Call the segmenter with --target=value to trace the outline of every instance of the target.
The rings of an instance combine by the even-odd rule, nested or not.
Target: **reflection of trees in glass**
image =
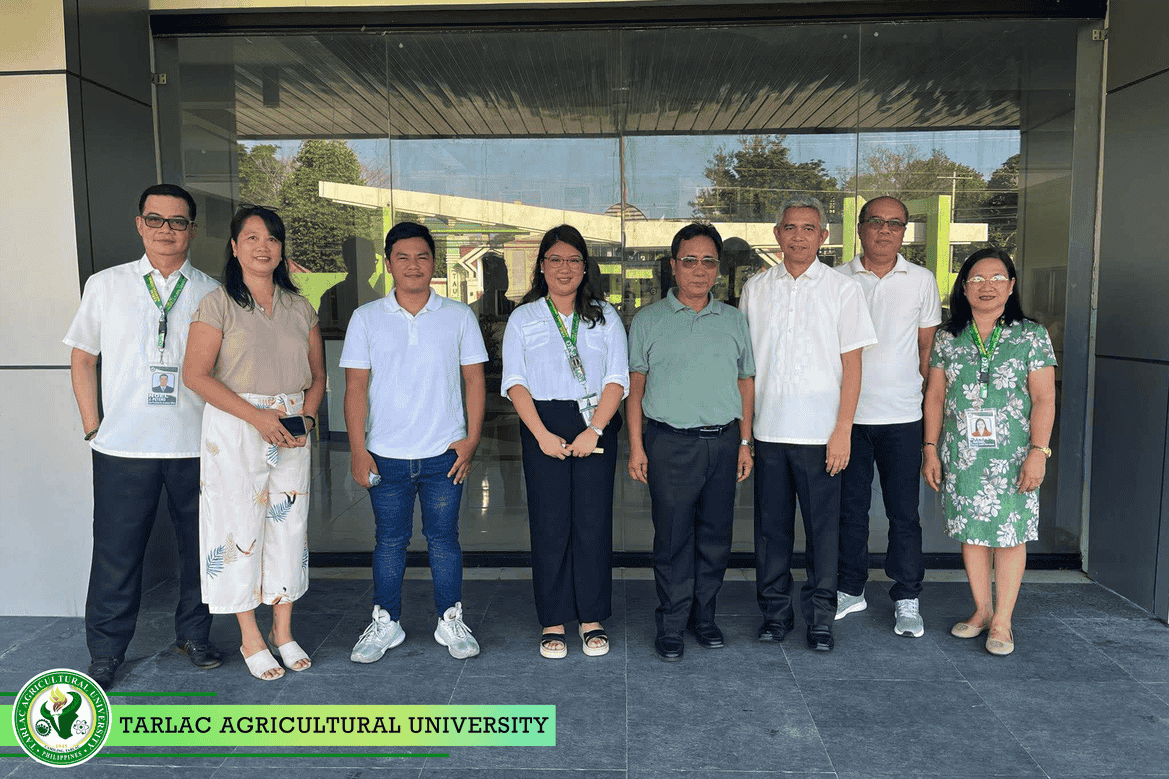
[[[810,195],[820,198],[831,214],[836,210],[833,198],[827,198],[824,194],[837,194],[837,181],[826,173],[822,159],[795,164],[789,159],[790,151],[784,143],[785,136],[760,135],[739,137],[740,148],[732,150],[720,146],[703,172],[711,182],[711,187],[702,189],[691,204],[695,216],[717,220],[763,222],[774,221],[780,201],[795,196]]]
[[[864,157],[859,174],[848,178],[845,185],[845,191],[854,191],[869,201],[879,195],[891,195],[904,201],[920,199],[940,195],[954,195],[953,220],[959,222],[984,222],[983,210],[986,182],[976,169],[951,160],[939,149],[933,149],[929,158],[921,157],[916,146],[903,146],[901,152],[889,147],[876,147]]]
[[[1020,154],[1016,154],[1009,158],[992,174],[987,188],[989,195],[985,202],[985,218],[989,225],[989,236],[991,243],[1013,255],[1017,247],[1016,233],[1018,225],[1019,181]]]
[[[278,148],[274,145],[256,145],[249,149],[242,144],[237,144],[237,151],[241,202],[278,208],[283,206],[281,191],[291,171],[290,160],[277,156]]]
[[[319,182],[323,180],[348,184],[363,184],[360,164],[356,155],[344,141],[307,140],[302,143],[291,165],[292,170],[281,191],[285,205],[282,214],[288,230],[288,253],[291,260],[313,272],[340,272],[345,270],[341,252],[342,241],[351,234],[367,235],[371,211],[337,204],[319,196]]]
[[[292,160],[280,158],[275,145],[237,146],[241,201],[277,208],[287,228],[287,253],[290,260],[310,272],[345,272],[345,265],[342,256],[342,242],[351,236],[371,237],[371,211],[333,203],[319,195],[319,182],[323,180],[351,184],[364,184],[358,158],[345,142],[309,140],[303,142]]]

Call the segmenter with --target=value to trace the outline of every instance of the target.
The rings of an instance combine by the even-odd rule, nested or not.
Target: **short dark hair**
[[[151,196],[163,196],[177,198],[184,200],[188,207],[190,221],[195,222],[197,211],[196,202],[189,192],[176,185],[166,183],[153,185],[145,189],[140,197],[138,205],[138,214],[142,215],[146,200]]]
[[[1009,278],[1013,280],[1017,279],[1017,272],[1014,264],[1007,252],[996,247],[989,247],[974,252],[964,262],[959,271],[950,296],[950,315],[948,320],[942,325],[942,329],[954,336],[960,335],[969,325],[973,318],[972,310],[965,293],[965,284],[973,266],[983,259],[994,258],[1003,262]],[[1005,304],[1002,319],[1004,323],[1009,325],[1025,320],[1036,321],[1024,314],[1021,303],[1017,281]]]
[[[264,206],[242,205],[236,210],[230,225],[231,238],[227,243],[225,250],[224,286],[227,293],[237,304],[246,309],[253,310],[255,303],[243,279],[242,267],[232,248],[232,240],[237,240],[245,222],[253,216],[260,218],[264,223],[270,234],[280,242],[281,262],[273,269],[273,283],[293,293],[299,293],[299,289],[290,277],[286,255],[286,236],[285,227],[279,215]]]
[[[716,249],[716,258],[721,258],[723,242],[720,234],[714,226],[707,223],[693,222],[680,229],[674,237],[671,246],[671,257],[677,259],[681,243],[696,237],[709,237],[713,242]]]
[[[909,223],[909,215],[907,206],[899,199],[890,195],[883,195],[865,202],[862,206],[858,218],[858,223],[863,223],[868,217],[868,212],[871,205],[876,202],[883,199],[890,199],[897,203],[902,209],[905,215],[905,221]]]
[[[523,304],[537,301],[549,293],[549,288],[543,272],[544,259],[547,252],[558,242],[564,242],[580,252],[584,267],[584,275],[576,291],[573,310],[592,328],[598,323],[605,324],[604,312],[601,304],[603,300],[593,287],[591,265],[585,240],[581,233],[569,224],[562,224],[547,231],[540,242],[536,263],[533,273],[532,286],[522,299]]]
[[[385,240],[385,258],[389,259],[393,245],[399,241],[417,237],[423,238],[429,246],[432,257],[436,254],[436,245],[433,237],[427,227],[416,222],[404,221],[396,224],[387,234]]]

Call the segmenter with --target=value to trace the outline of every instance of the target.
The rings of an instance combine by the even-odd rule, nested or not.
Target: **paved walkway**
[[[313,669],[267,684],[251,679],[238,653],[235,621],[217,617],[212,637],[228,658],[218,670],[199,672],[170,647],[174,586],[169,582],[149,591],[127,662],[113,691],[216,691],[218,704],[556,704],[556,747],[443,748],[446,758],[348,758],[343,750],[312,748],[336,757],[247,757],[241,747],[230,757],[150,758],[96,757],[80,768],[59,772],[23,758],[0,758],[0,777],[337,777],[617,778],[686,777],[816,779],[874,777],[1169,777],[1169,627],[1109,591],[1090,583],[1024,583],[1015,622],[1016,652],[1006,659],[989,656],[978,641],[951,638],[948,627],[970,611],[968,588],[962,582],[927,582],[921,603],[927,631],[921,639],[894,636],[886,584],[869,583],[869,609],[837,623],[837,650],[827,655],[806,649],[801,624],[784,645],[759,644],[753,636],[760,621],[751,581],[728,581],[720,599],[719,622],[728,640],[724,649],[703,650],[689,639],[683,663],[663,664],[652,654],[654,583],[627,577],[614,582],[614,615],[606,624],[614,644],[609,656],[587,659],[573,636],[569,658],[553,662],[539,657],[530,581],[468,580],[464,589],[465,618],[484,649],[479,657],[457,662],[432,639],[435,618],[429,580],[406,582],[403,621],[408,640],[377,663],[363,667],[348,661],[349,650],[371,617],[369,581],[317,578],[295,612],[295,635],[313,656]],[[88,661],[80,618],[0,617],[0,690],[15,691],[34,674],[52,667],[85,668]],[[144,700],[114,697],[116,706]]]

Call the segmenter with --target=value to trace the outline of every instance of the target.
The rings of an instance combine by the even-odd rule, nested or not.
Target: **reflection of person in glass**
[[[989,436],[990,432],[987,428],[985,420],[981,418],[977,418],[975,425],[975,429],[973,435],[977,437],[982,437]]]
[[[962,542],[963,559],[975,605],[974,614],[953,626],[952,635],[972,639],[987,630],[986,650],[1002,656],[1014,651],[1011,621],[1026,564],[1026,542],[1038,538],[1039,502],[1037,490],[1044,479],[1055,412],[1054,355],[1046,329],[1024,315],[1016,288],[1016,270],[1007,252],[991,248],[975,252],[962,265],[950,299],[951,318],[938,331],[932,351],[924,409],[923,475],[930,486],[940,492],[949,534]],[[996,411],[997,447],[971,448],[958,429],[959,421],[970,407]],[[995,596],[992,600],[991,574],[993,562]],[[968,388],[978,388],[971,399]]]
[[[169,385],[170,375],[166,373],[159,373],[157,376],[157,384],[152,389],[153,392],[158,393],[173,393],[174,389]]]
[[[203,416],[200,530],[203,596],[212,613],[235,613],[241,630],[241,652],[253,677],[270,681],[285,675],[272,653],[277,652],[288,670],[304,671],[312,664],[309,656],[291,636],[292,605],[308,588],[308,549],[307,540],[310,453],[305,436],[296,437],[281,423],[281,417],[302,415],[310,431],[326,388],[323,349],[316,312],[291,280],[285,260],[285,227],[278,214],[257,205],[238,208],[231,222],[231,237],[225,250],[224,286],[205,296],[192,323],[183,374],[185,383],[208,402]],[[273,606],[272,626],[266,642],[256,623],[255,610],[261,603]]]
[[[617,312],[595,292],[588,268],[588,252],[583,236],[574,228],[565,224],[547,231],[540,244],[531,288],[509,320],[504,336],[502,392],[511,399],[521,420],[521,438],[529,511],[534,589],[538,619],[543,627],[539,652],[546,658],[563,658],[567,653],[564,623],[577,621],[585,655],[604,655],[610,646],[601,622],[611,615],[612,503],[620,417],[616,411],[629,386],[625,331]]]

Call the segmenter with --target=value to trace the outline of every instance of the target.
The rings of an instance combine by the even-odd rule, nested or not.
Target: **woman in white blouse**
[[[609,641],[601,622],[611,614],[612,501],[620,419],[617,409],[628,388],[627,342],[624,327],[616,311],[596,293],[590,279],[587,247],[581,233],[567,224],[548,230],[540,244],[532,287],[508,321],[503,342],[503,393],[511,399],[523,424],[521,430],[532,552],[533,582],[538,620],[543,625],[539,652],[548,659],[567,656],[565,623],[577,622],[584,654],[595,657],[609,652]]]

